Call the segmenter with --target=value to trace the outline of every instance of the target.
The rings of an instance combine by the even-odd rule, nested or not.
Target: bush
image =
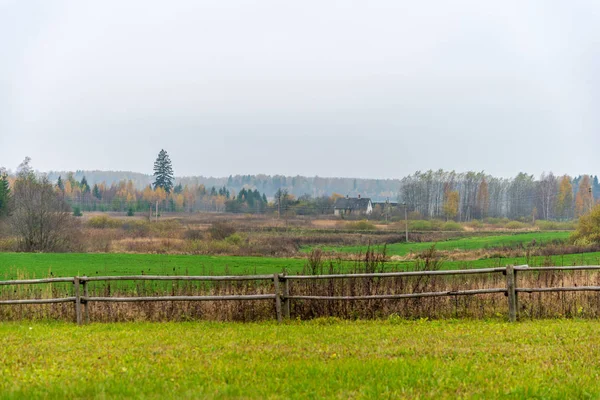
[[[486,224],[493,225],[502,225],[509,221],[502,218],[492,217],[487,217],[489,218],[485,218],[484,221]]]
[[[101,229],[112,228],[119,228],[123,225],[119,220],[111,218],[104,215],[92,217],[87,221],[87,226],[93,228]]]
[[[350,222],[346,225],[346,228],[350,230],[354,230],[371,231],[376,230],[376,228],[374,224],[365,220],[360,220],[362,221]]]
[[[77,217],[81,217],[83,215],[81,211],[80,207],[77,206],[73,208],[73,216]]]
[[[205,233],[200,230],[196,229],[187,229],[184,234],[184,238],[187,240],[201,240],[204,238],[204,234]]]
[[[415,220],[413,221],[409,221],[409,229],[412,231],[429,231],[433,230],[433,226],[431,222],[426,220]]]
[[[462,231],[463,229],[463,227],[458,223],[454,221],[448,221],[443,225],[442,230],[447,231]]]
[[[572,235],[572,239],[575,243],[582,244],[600,243],[600,205],[596,205],[591,212],[581,217],[578,222],[576,230]]]
[[[477,219],[470,221],[467,225],[472,228],[475,229],[482,229],[483,227],[483,223],[479,220],[475,220]]]
[[[514,230],[523,229],[527,227],[527,225],[521,222],[517,221],[509,221],[505,226],[506,229]]]
[[[209,229],[211,236],[214,240],[223,240],[229,236],[233,235],[236,231],[234,227],[230,224],[225,222],[214,222]]]
[[[225,241],[230,244],[238,246],[241,245],[244,239],[240,234],[236,233],[233,234],[225,238]]]
[[[127,216],[130,217],[135,215],[134,210],[132,207],[130,207],[127,212]]]
[[[537,220],[535,224],[539,229],[544,231],[559,230],[572,230],[576,228],[576,225],[574,221],[557,221]]]

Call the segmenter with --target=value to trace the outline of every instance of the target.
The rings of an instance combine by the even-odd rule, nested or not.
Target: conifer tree
[[[57,187],[60,191],[64,192],[64,184],[61,176],[59,176],[57,182]]]
[[[101,199],[101,194],[99,188],[97,184],[94,184],[93,188],[92,193],[95,198],[99,200]]]
[[[9,212],[9,206],[11,195],[11,193],[7,175],[4,173],[0,175],[0,217],[8,216]]]
[[[90,193],[90,188],[86,178],[83,176],[81,181],[80,183],[80,187],[82,191],[84,194],[89,193]]]
[[[154,189],[161,188],[167,193],[170,193],[173,188],[173,183],[174,179],[172,166],[171,161],[166,151],[163,148],[159,153],[157,158],[154,164]]]

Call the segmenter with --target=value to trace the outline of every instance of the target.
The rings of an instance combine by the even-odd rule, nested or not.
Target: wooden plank
[[[600,291],[600,286],[580,286],[576,287],[559,287],[537,288],[519,288],[515,290],[518,292],[534,293],[537,292],[566,292],[575,291],[573,292],[582,291]]]
[[[37,284],[49,283],[64,282],[74,282],[74,277],[64,277],[62,278],[50,278],[42,279],[22,280],[18,280],[0,281],[0,285],[14,285]]]
[[[283,322],[282,321],[282,315],[281,300],[280,293],[279,278],[279,274],[275,273],[274,275],[273,273],[274,291],[275,302],[276,318],[279,323]]]
[[[65,298],[43,299],[34,299],[12,300],[0,300],[0,305],[6,305],[27,304],[48,304],[61,303],[74,302],[76,297],[67,297]]]
[[[507,266],[506,271],[506,289],[508,305],[509,322],[515,322],[517,318],[517,304],[516,300],[515,279],[515,272],[513,266]]]
[[[84,308],[84,320],[85,324],[89,324],[90,320],[89,313],[89,302],[85,300],[83,304]],[[89,297],[89,291],[88,282],[84,280],[83,282],[83,286],[84,296],[85,298]]]
[[[76,321],[78,325],[82,325],[82,318],[81,301],[80,286],[80,282],[79,277],[75,277],[74,280],[75,305]]]
[[[505,268],[486,268],[484,269],[450,270],[432,271],[417,271],[401,272],[379,273],[342,274],[316,275],[291,275],[286,277],[286,279],[295,280],[307,280],[330,279],[359,278],[384,277],[424,276],[451,275],[480,274],[489,273],[500,273],[505,271]]]
[[[291,302],[289,298],[290,292],[290,281],[284,277],[283,276],[284,282],[284,293],[283,302],[284,316],[286,319],[290,319],[291,309]]]
[[[531,272],[536,271],[534,272],[547,271],[564,271],[587,270],[600,270],[600,266],[560,266],[538,267],[534,267],[520,266],[515,268],[515,270],[520,271]]]
[[[399,299],[410,298],[435,297],[465,295],[490,294],[497,293],[506,293],[506,288],[494,288],[492,289],[481,289],[471,290],[453,291],[433,292],[415,293],[397,294],[354,296],[304,296],[300,295],[296,296],[295,295],[289,296],[289,299],[298,300],[343,300],[347,301],[358,300],[385,299]]]
[[[146,297],[82,297],[82,300],[90,302],[127,302],[150,301],[205,301],[248,300],[273,300],[276,296],[273,294],[262,294],[260,295],[235,295],[213,296],[168,296]]]
[[[138,275],[134,276],[102,276],[86,277],[85,280],[89,282],[92,281],[109,281],[132,280],[146,280],[169,281],[179,280],[186,281],[233,281],[256,280],[269,280],[273,279],[273,275],[250,275],[228,276],[167,276]]]

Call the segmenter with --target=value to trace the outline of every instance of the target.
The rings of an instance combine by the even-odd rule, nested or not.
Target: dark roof
[[[335,203],[334,206],[335,209],[352,210],[366,210],[371,200],[370,198],[338,198]]]

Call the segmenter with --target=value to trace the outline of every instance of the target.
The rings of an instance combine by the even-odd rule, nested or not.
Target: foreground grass
[[[456,250],[465,251],[490,248],[513,247],[530,244],[534,241],[539,245],[550,242],[567,240],[572,232],[567,231],[541,232],[533,232],[471,237],[449,239],[444,241],[432,242],[410,243],[394,243],[386,246],[387,254],[392,255],[404,256],[410,253],[417,253],[428,249],[435,243],[437,250],[444,251],[452,251]],[[326,251],[335,251],[343,253],[352,253],[356,254],[367,250],[368,246],[317,246]],[[306,247],[302,251],[310,251],[312,247]]]
[[[0,323],[0,397],[5,398],[304,398],[570,398],[600,398],[600,321],[531,321],[514,324],[490,321],[373,321],[343,322],[327,320],[316,320],[308,322],[236,324],[225,323],[96,324],[79,328],[71,324]]]
[[[141,274],[162,275],[217,275],[230,274],[234,275],[279,273],[285,271],[289,273],[300,273],[306,263],[306,259],[254,257],[216,256],[101,253],[80,254],[76,253],[0,253],[0,280],[25,276],[31,278],[52,276],[137,275]],[[555,265],[559,266],[580,265],[600,265],[600,252],[594,252],[546,257],[539,256],[535,257],[494,258],[469,261],[443,261],[442,269],[459,269],[501,267],[511,264],[516,265],[528,264],[532,266]],[[386,264],[388,270],[411,270],[416,267],[413,261],[405,262],[393,261]],[[348,272],[355,264],[351,260],[341,263],[341,269]]]

